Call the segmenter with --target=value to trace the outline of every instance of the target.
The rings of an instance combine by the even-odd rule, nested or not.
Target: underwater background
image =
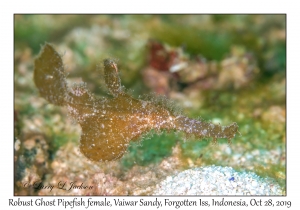
[[[240,172],[253,172],[263,178],[271,179],[281,187],[284,195],[286,186],[286,15],[15,15],[14,20],[14,171],[15,195],[152,195],[158,184],[167,177],[188,169],[214,165],[232,168]],[[122,84],[131,95],[136,98],[145,95],[158,95],[165,98],[161,102],[172,101],[172,105],[190,118],[198,118],[218,124],[225,125],[235,122],[239,125],[239,132],[228,146],[226,139],[219,139],[219,144],[213,145],[209,138],[201,140],[175,132],[149,133],[136,143],[132,143],[122,159],[105,163],[98,163],[90,161],[79,152],[80,126],[68,114],[66,109],[50,104],[40,96],[33,80],[34,60],[45,42],[51,43],[62,56],[69,84],[84,81],[91,92],[100,97],[107,97],[101,77],[101,64],[105,58],[113,58],[117,60]],[[38,184],[33,187],[27,187],[37,183],[46,183],[56,185],[60,182],[73,182],[96,186],[92,189],[78,190],[44,189]],[[149,96],[150,100],[155,100],[156,96]]]

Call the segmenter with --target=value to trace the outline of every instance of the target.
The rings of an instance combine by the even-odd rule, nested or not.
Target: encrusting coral
[[[212,137],[215,143],[217,138],[227,138],[229,143],[238,131],[238,127],[236,123],[226,126],[216,125],[211,123],[188,118],[178,113],[168,105],[166,101],[136,99],[126,93],[122,87],[116,62],[107,58],[104,62],[104,79],[111,98],[98,98],[89,92],[84,84],[76,84],[71,87],[67,85],[62,58],[54,49],[51,44],[45,44],[42,49],[40,54],[35,61],[34,74],[34,81],[38,89],[41,96],[51,103],[60,106],[66,106],[71,116],[77,120],[82,129],[80,144],[80,151],[89,159],[95,161],[109,161],[121,158],[126,151],[130,141],[137,141],[144,134],[152,130],[158,131],[163,130],[174,130],[181,131],[189,135],[193,135],[198,138]]]

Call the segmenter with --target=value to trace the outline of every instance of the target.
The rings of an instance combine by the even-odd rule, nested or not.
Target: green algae
[[[159,135],[154,133],[144,137],[145,139],[141,143],[137,144],[138,143],[133,143],[129,146],[128,151],[124,156],[121,161],[121,162],[125,169],[128,169],[136,165],[146,166],[150,164],[156,164],[160,162],[165,158],[171,155],[172,149],[178,141],[178,137],[174,134],[168,133],[163,132],[163,133]]]

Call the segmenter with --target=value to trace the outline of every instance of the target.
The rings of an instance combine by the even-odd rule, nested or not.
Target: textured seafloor
[[[269,179],[263,179],[258,176],[254,173],[241,172],[237,172],[230,167],[210,166],[205,167],[196,168],[183,171],[173,176],[168,176],[165,180],[160,183],[154,193],[156,195],[282,195],[282,190],[278,184],[273,181]]]
[[[15,195],[151,195],[155,193],[177,194],[260,195],[286,195],[286,100],[285,15],[227,15],[223,16],[209,15],[86,15],[15,15],[14,89],[14,173]],[[79,152],[80,126],[68,115],[67,110],[50,104],[39,95],[33,80],[34,60],[45,41],[53,44],[62,56],[69,84],[86,82],[90,91],[99,97],[106,97],[100,62],[107,57],[117,57],[122,83],[135,98],[151,93],[162,95],[171,100],[189,117],[226,125],[234,122],[238,123],[240,135],[233,138],[230,148],[224,139],[219,139],[220,144],[215,146],[209,145],[209,139],[203,140],[186,138],[180,134],[166,133],[159,135],[149,135],[137,144],[132,144],[123,158],[116,162],[96,163],[89,161]],[[93,186],[93,190],[83,189],[61,190],[56,187],[52,190],[24,187],[25,183],[32,184],[36,182],[56,186],[60,181]],[[269,177],[275,180],[277,184],[268,179],[263,177]],[[166,191],[171,185],[174,192]],[[211,167],[215,164],[226,168]],[[249,173],[234,172],[239,171],[248,171]],[[211,169],[205,172],[203,168]]]

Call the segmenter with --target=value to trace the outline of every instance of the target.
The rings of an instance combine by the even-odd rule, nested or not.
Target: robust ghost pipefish
[[[238,130],[237,124],[233,123],[227,126],[223,126],[214,124],[200,120],[191,119],[175,112],[174,110],[160,101],[135,99],[122,88],[117,65],[115,61],[108,59],[104,60],[104,80],[111,98],[97,98],[82,84],[76,84],[69,87],[66,80],[63,63],[61,57],[50,44],[45,44],[42,49],[34,64],[34,82],[41,96],[54,105],[66,107],[72,117],[76,119],[82,129],[80,143],[80,151],[89,159],[95,161],[109,161],[118,159],[122,157],[126,151],[128,146],[131,141],[137,141],[144,134],[152,130],[158,131],[163,130],[168,130],[181,131],[189,135],[193,135],[198,138],[212,137],[215,143],[217,138],[227,138],[229,144]]]

